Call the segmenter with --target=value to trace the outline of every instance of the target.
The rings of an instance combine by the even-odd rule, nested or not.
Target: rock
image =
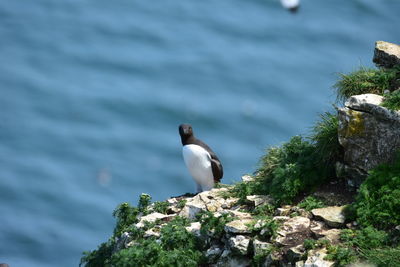
[[[190,224],[190,226],[185,227],[186,230],[191,233],[198,237],[202,236],[201,235],[201,231],[200,233],[201,226],[200,222],[194,222]]]
[[[346,206],[331,206],[333,207],[329,207],[314,209],[311,212],[316,218],[321,219],[329,226],[332,227],[340,227],[344,226],[345,218],[343,214],[343,211]]]
[[[250,182],[254,180],[255,178],[253,176],[249,175],[243,175],[241,178],[243,182]]]
[[[225,232],[235,234],[248,234],[252,232],[249,228],[248,225],[252,223],[254,221],[251,219],[243,219],[239,220],[235,220],[230,222],[226,224],[224,228]]]
[[[271,243],[261,241],[257,239],[256,238],[253,242],[253,250],[255,255],[264,255],[269,253],[272,248],[273,247]]]
[[[324,222],[318,221],[311,221],[310,229],[311,231],[317,238],[322,237],[324,236],[320,234],[320,233],[324,231],[326,227]]]
[[[295,267],[304,267],[304,261],[299,261],[295,263]]]
[[[233,216],[239,219],[251,219],[252,217],[252,215],[250,213],[237,211],[238,210],[230,210],[229,213]]]
[[[191,220],[195,219],[197,214],[202,211],[207,211],[205,203],[201,200],[200,196],[199,195],[201,194],[199,194],[192,198],[189,198],[186,203],[185,206],[179,214],[180,216],[185,217]]]
[[[298,216],[291,218],[283,223],[283,225],[279,227],[278,232],[277,230],[278,235],[276,239],[276,243],[283,246],[290,245],[297,245],[303,241],[302,235],[306,235],[309,231],[310,223],[310,219],[304,217]]]
[[[287,252],[287,257],[290,262],[296,262],[300,260],[305,253],[305,250],[303,244],[301,244],[294,247],[289,248],[289,249]]]
[[[377,41],[375,45],[375,49],[374,54],[373,61],[376,65],[380,67],[391,68],[395,66],[400,64],[400,46],[396,44],[391,43],[382,41]]]
[[[235,205],[236,205],[239,200],[239,198],[227,198],[229,199],[224,199],[226,200],[222,203],[221,208],[224,209],[229,209],[233,207]]]
[[[288,216],[276,216],[272,218],[274,220],[280,222],[286,221],[290,219],[290,217]]]
[[[274,200],[270,197],[265,195],[249,195],[251,196],[247,196],[246,199],[249,203],[255,207],[256,207],[263,204],[271,203]]]
[[[228,243],[231,250],[232,251],[238,254],[243,255],[247,255],[249,245],[250,241],[250,237],[245,236],[241,235],[238,235],[230,238]]]
[[[334,262],[329,261],[325,260],[324,259],[327,254],[327,252],[325,248],[322,249],[312,250],[311,249],[308,253],[308,257],[304,265],[304,267],[329,267],[334,266]]]
[[[120,238],[116,238],[116,242],[115,246],[113,250],[113,254],[114,253],[124,248],[126,248],[128,243],[129,243],[130,239],[130,234],[127,232],[123,232]]]
[[[276,211],[276,215],[281,216],[289,216],[291,214],[292,210],[291,211],[292,207],[290,206],[283,206],[285,207],[277,208]]]
[[[141,228],[144,227],[146,221],[147,222],[153,223],[157,220],[162,220],[171,217],[176,216],[174,215],[167,215],[156,212],[145,216],[141,217],[139,222],[135,225],[137,228]]]
[[[223,251],[219,246],[213,245],[215,246],[212,246],[206,251],[205,255],[209,262],[213,262],[218,259],[221,255]]]
[[[350,176],[349,184],[358,187],[368,174],[368,171],[382,163],[387,163],[393,161],[396,155],[396,151],[400,149],[400,112],[389,110],[383,107],[379,106],[383,98],[379,96],[371,94],[365,94],[350,97],[343,108],[338,108],[338,117],[339,121],[338,134],[339,143],[344,149],[344,164],[337,166],[338,175],[341,172],[343,176]]]
[[[338,244],[340,240],[340,238],[341,230],[337,229],[332,229],[328,230],[325,230],[321,232],[320,231],[320,235],[324,236],[321,238],[327,240],[331,243],[329,244]]]
[[[249,267],[251,264],[250,258],[242,256],[232,255],[232,252],[229,250],[225,249],[223,252],[216,265],[212,265],[212,266],[225,267]]]
[[[280,266],[280,264],[279,264],[282,259],[281,254],[280,256],[277,252],[273,252],[269,254],[266,259],[262,266],[265,267]]]
[[[148,230],[144,233],[144,238],[154,237],[159,238],[161,236],[160,231],[160,230],[156,228],[152,228]]]

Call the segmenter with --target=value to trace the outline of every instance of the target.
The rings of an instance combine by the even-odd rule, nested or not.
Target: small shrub
[[[151,196],[147,194],[142,193],[139,198],[138,207],[139,211],[143,213],[145,213],[147,208],[151,203]]]
[[[99,246],[97,250],[94,250],[90,252],[85,252],[83,253],[83,257],[81,258],[79,266],[94,267],[105,266],[107,261],[108,260],[109,260],[112,254],[112,251],[113,245],[111,241],[107,241],[109,242],[103,243]]]
[[[180,208],[181,209],[185,207],[187,200],[185,199],[181,199],[177,204],[177,208]]]
[[[309,192],[313,190],[317,187],[331,178],[326,171],[326,163],[322,164],[320,156],[316,152],[317,146],[305,140],[299,136],[295,136],[288,142],[284,144],[279,148],[270,148],[265,156],[261,160],[261,165],[257,173],[257,179],[258,183],[256,189],[265,194],[271,194],[278,203],[290,203],[297,196],[301,193]]]
[[[227,223],[233,220],[233,218],[230,214],[226,213],[216,218],[212,212],[203,212],[198,215],[200,223],[201,223],[201,228],[200,230],[202,234],[206,235],[206,234],[211,232],[215,238],[222,237],[224,232],[224,228]]]
[[[273,215],[275,211],[275,207],[273,205],[269,204],[264,204],[255,208],[252,212],[253,215],[258,216],[264,216]]]
[[[168,213],[167,212],[167,208],[168,210],[169,203],[165,201],[161,202],[160,201],[156,201],[155,203],[154,201],[154,211],[164,214]]]
[[[400,90],[398,90],[386,95],[385,96],[383,103],[382,101],[382,106],[392,110],[400,110]]]
[[[345,266],[356,261],[357,257],[353,249],[340,246],[336,246],[332,245],[333,246],[328,246],[328,254],[324,259],[335,262],[335,266]]]
[[[393,164],[384,164],[377,167],[370,171],[369,175],[361,186],[354,205],[353,204],[356,214],[357,222],[365,227],[369,226],[373,226],[379,229],[388,229],[400,224],[400,154]]]
[[[302,208],[308,211],[311,211],[312,209],[321,208],[325,207],[326,205],[320,200],[312,196],[309,196],[307,197],[297,205],[300,208]]]
[[[313,239],[305,239],[303,245],[306,250],[311,250],[317,247],[317,241]]]
[[[113,215],[116,219],[116,225],[114,231],[114,236],[120,236],[125,228],[126,228],[133,224],[138,222],[137,216],[140,213],[138,208],[130,206],[130,204],[128,203],[122,203],[114,210]]]
[[[393,83],[396,78],[397,73],[397,69],[373,69],[361,67],[360,69],[356,71],[349,74],[339,74],[340,78],[338,82],[334,86],[337,90],[337,97],[339,101],[344,101],[349,97],[355,95],[370,93],[378,94],[383,95],[384,90],[391,89]]]

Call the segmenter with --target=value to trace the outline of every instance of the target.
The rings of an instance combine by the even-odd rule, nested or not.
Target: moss
[[[347,131],[344,134],[344,135],[347,139],[349,137],[363,135],[363,134],[365,131],[365,126],[364,122],[363,113],[358,111],[353,110],[349,110],[349,117],[352,118],[348,123]]]

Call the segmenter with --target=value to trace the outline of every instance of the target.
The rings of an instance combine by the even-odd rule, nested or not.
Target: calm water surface
[[[122,202],[136,204],[138,195],[143,192],[150,193],[155,201],[194,190],[194,185],[183,164],[177,126],[183,122],[191,123],[199,137],[205,141],[217,152],[225,167],[224,183],[239,181],[241,175],[255,171],[259,158],[266,147],[279,144],[297,134],[306,134],[321,112],[330,110],[335,97],[331,87],[338,72],[349,72],[361,64],[370,67],[375,40],[383,40],[400,43],[400,0],[305,0],[298,15],[292,15],[281,8],[277,0],[169,0],[157,1],[121,0],[117,1],[95,0],[0,0],[0,241],[0,262],[7,262],[12,266],[78,266],[82,251],[94,249],[111,235],[114,223],[111,214],[116,205]]]

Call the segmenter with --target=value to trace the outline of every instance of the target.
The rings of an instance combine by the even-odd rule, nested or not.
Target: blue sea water
[[[376,39],[400,43],[400,0],[304,0],[299,13],[294,16],[282,8],[277,0],[165,0],[161,1],[127,0],[110,1],[102,0],[2,0],[0,4],[0,260],[12,266],[78,266],[82,251],[94,249],[111,235],[114,224],[111,211],[121,202],[129,202],[135,205],[139,194],[146,191],[156,200],[193,191],[195,186],[183,164],[178,128],[179,123],[191,123],[198,137],[207,142],[219,156],[225,168],[224,184],[240,180],[241,175],[253,172],[266,147],[280,144],[296,134],[307,134],[320,113],[331,110],[336,97],[332,88],[339,72],[349,72],[361,65],[370,66]]]

